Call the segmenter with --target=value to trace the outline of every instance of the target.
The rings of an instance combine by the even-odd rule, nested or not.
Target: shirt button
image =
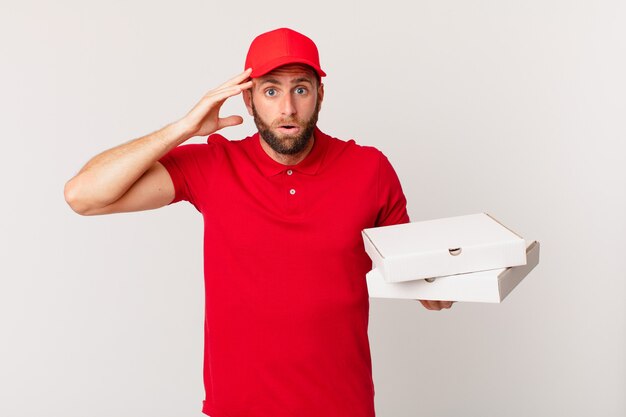
[[[292,189],[289,191],[291,195],[294,195],[296,192],[296,190],[294,189]]]
[[[290,168],[288,171],[287,169],[287,174],[290,175],[294,174],[293,173],[293,172]]]

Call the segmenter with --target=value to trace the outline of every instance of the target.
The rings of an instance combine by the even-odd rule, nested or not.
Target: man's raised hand
[[[188,133],[189,137],[209,135],[225,127],[237,125],[243,123],[243,117],[236,115],[220,118],[219,112],[222,105],[228,98],[239,94],[243,91],[252,87],[252,81],[248,80],[252,69],[248,69],[221,85],[215,89],[208,92],[202,98],[179,122],[184,125]]]

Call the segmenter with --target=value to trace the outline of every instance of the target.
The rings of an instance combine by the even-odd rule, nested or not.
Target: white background
[[[541,240],[542,262],[501,305],[458,303],[449,311],[429,312],[414,301],[372,300],[370,329],[378,416],[626,416],[626,273],[623,265],[626,203],[625,125],[626,103],[626,7],[624,1],[488,0],[387,1],[369,5],[354,1],[317,2],[101,1],[2,1],[0,8],[0,109],[2,139],[0,236],[0,415],[10,417],[201,416],[203,319],[202,219],[192,206],[184,203],[150,212],[94,217],[78,217],[63,201],[63,185],[94,154],[157,129],[183,116],[205,92],[241,71],[249,43],[256,34],[286,25],[316,40],[325,72],[326,97],[318,125],[330,135],[378,147],[389,157],[403,182],[412,221],[487,211],[526,238]],[[254,131],[248,117],[244,125],[221,132],[236,140]],[[246,114],[240,97],[225,104],[223,114]]]

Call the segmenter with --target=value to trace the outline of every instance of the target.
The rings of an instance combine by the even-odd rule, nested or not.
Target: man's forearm
[[[155,132],[105,151],[92,158],[65,186],[65,197],[68,202],[75,210],[83,208],[101,208],[116,201],[160,158],[168,152],[191,137],[181,121],[169,124]]]

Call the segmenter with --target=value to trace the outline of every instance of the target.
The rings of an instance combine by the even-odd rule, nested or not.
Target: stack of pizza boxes
[[[431,300],[487,302],[500,303],[539,262],[539,241],[526,241],[487,213],[475,214],[366,229],[362,233],[366,252],[372,260],[373,268],[366,277],[370,297]]]

